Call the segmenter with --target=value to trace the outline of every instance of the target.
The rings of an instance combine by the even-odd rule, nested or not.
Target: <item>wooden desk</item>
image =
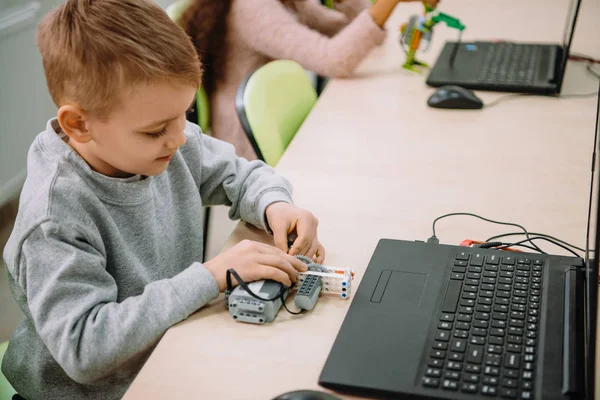
[[[529,97],[514,99],[482,111],[444,111],[427,108],[426,99],[433,91],[424,85],[424,77],[400,70],[403,57],[392,31],[385,45],[375,51],[359,70],[355,79],[332,80],[276,169],[294,183],[296,204],[314,212],[320,219],[320,238],[327,248],[327,264],[353,267],[357,273],[354,283],[357,287],[379,238],[424,239],[430,236],[432,219],[447,212],[466,211],[501,220],[519,222],[532,231],[548,233],[577,244],[584,245],[588,195],[589,173],[595,121],[595,98],[564,99]],[[228,315],[221,298],[166,333],[124,398],[129,399],[170,398],[267,400],[290,390],[313,388],[350,303],[334,298],[321,298],[313,311],[295,318],[282,310],[273,324],[259,326],[234,322]],[[501,38],[560,42],[568,1],[523,0],[447,0],[442,3],[443,11],[461,18],[467,26],[464,39]],[[442,243],[457,244],[465,238],[484,239],[507,229],[464,217],[440,221],[437,234]],[[600,13],[599,2],[584,1],[573,51],[600,57],[600,32],[596,21]],[[563,93],[588,93],[596,90],[598,83],[579,65],[569,65]],[[440,25],[430,51],[422,57],[433,63],[445,39],[455,35]],[[240,223],[227,245],[245,238],[269,241],[267,236]],[[417,4],[400,5],[389,24],[390,32],[419,8]],[[485,102],[500,96],[496,93],[480,93]]]

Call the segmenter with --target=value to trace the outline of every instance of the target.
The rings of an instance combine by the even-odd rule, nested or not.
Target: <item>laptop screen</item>
[[[581,0],[571,0],[564,30],[562,47],[563,51],[562,55],[561,66],[560,65],[561,76],[564,76],[564,72],[568,58],[573,37],[577,18],[581,4]]]
[[[586,253],[585,257],[586,267],[586,381],[586,390],[587,394],[586,398],[590,399],[594,398],[595,363],[596,341],[597,328],[596,324],[597,320],[598,267],[599,262],[598,257],[600,246],[600,234],[599,230],[600,224],[600,186],[599,182],[600,174],[599,163],[597,159],[600,131],[600,83],[599,85],[594,144],[594,152],[592,157],[590,195],[588,214],[588,222],[586,240]],[[590,244],[590,235],[595,238]],[[596,222],[592,226],[592,221]]]

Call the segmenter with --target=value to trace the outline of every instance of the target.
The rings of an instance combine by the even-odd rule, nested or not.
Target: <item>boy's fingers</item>
[[[260,260],[261,264],[273,267],[278,269],[282,271],[287,274],[292,282],[295,282],[297,279],[296,272],[295,268],[289,259],[285,255],[281,256],[275,255],[263,255]]]
[[[316,253],[316,257],[315,261],[320,264],[321,264],[324,262],[325,258],[325,250],[324,246],[320,243],[319,242],[317,248]]]
[[[276,227],[271,227],[274,237],[274,241],[275,247],[282,251],[285,253],[289,252],[288,251],[287,236],[287,229],[285,229],[285,226],[280,226]]]
[[[305,255],[308,250],[310,246],[311,241],[308,236],[299,234],[298,238],[295,240],[289,254],[292,255]]]
[[[304,262],[300,260],[295,257],[291,256],[286,256],[291,264],[295,269],[296,270],[300,272],[304,272],[307,270],[307,266]]]
[[[279,269],[271,266],[266,265],[262,265],[260,273],[261,277],[265,279],[269,279],[277,281],[288,287],[292,285],[290,278],[286,273]]]
[[[318,245],[318,240],[314,239],[316,240],[313,240],[311,245],[309,249],[306,254],[306,256],[312,259],[314,259]]]

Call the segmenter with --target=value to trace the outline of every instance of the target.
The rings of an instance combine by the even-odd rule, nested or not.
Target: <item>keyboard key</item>
[[[494,396],[494,398],[497,394],[497,388],[493,386],[485,385],[484,385],[481,390],[481,392],[483,395],[490,396]]]
[[[522,349],[522,347],[521,345],[513,344],[512,343],[507,345],[506,349],[508,352],[517,353],[521,353]]]
[[[461,298],[460,304],[461,306],[465,306],[474,307],[475,305],[475,300],[473,299],[467,299],[463,298],[462,300]]]
[[[520,398],[523,399],[532,399],[533,397],[531,392],[527,391],[523,391]]]
[[[466,393],[477,393],[478,387],[478,385],[477,384],[469,383],[463,383],[461,386],[461,391],[465,392]]]
[[[479,273],[472,272],[468,272],[466,276],[467,276],[468,279],[475,279],[479,280],[481,278],[481,274]]]
[[[442,321],[438,323],[438,327],[439,329],[448,330],[452,330],[454,324],[447,322]]]
[[[479,381],[479,375],[471,374],[465,374],[463,377],[463,382],[474,383],[478,383]]]
[[[524,312],[525,310],[526,309],[524,304],[512,304],[511,306],[511,310],[513,311]]]
[[[531,267],[528,265],[518,265],[517,268],[517,270],[528,271],[530,271]]]
[[[524,320],[525,318],[525,314],[522,312],[516,312],[514,311],[510,313],[510,317],[511,319],[515,319]]]
[[[483,337],[473,336],[472,338],[471,336],[470,342],[471,344],[480,345],[484,345],[485,343],[485,337]]]
[[[479,254],[473,254],[470,261],[470,265],[477,266],[481,266],[483,265],[484,257],[483,255]]]
[[[496,320],[500,320],[505,321],[508,319],[508,315],[505,313],[495,312],[493,313],[492,314],[492,319]]]
[[[497,367],[501,365],[502,357],[499,355],[490,354],[486,354],[485,359],[485,363],[488,367],[489,366]]]
[[[510,300],[507,298],[503,298],[497,297],[495,300],[495,304],[502,305],[507,305],[507,307],[510,303]]]
[[[442,388],[446,390],[457,390],[458,388],[458,383],[454,381],[448,380],[444,380],[442,383]]]
[[[458,311],[459,313],[466,314],[473,314],[474,311],[473,307],[467,307],[461,306]]]
[[[477,312],[476,314],[475,312],[475,319],[478,320],[489,320],[490,318],[490,314],[488,313]]]
[[[455,371],[447,371],[444,373],[444,377],[445,379],[454,380],[456,381],[460,380],[460,373]]]
[[[434,341],[433,348],[435,349],[442,350],[446,350],[448,346],[448,345],[446,342]]]
[[[458,305],[458,297],[460,294],[460,290],[462,286],[462,282],[454,280],[452,280],[448,283],[448,287],[446,290],[446,296],[444,299],[444,303],[442,306],[442,313],[455,313]]]
[[[482,380],[482,383],[485,385],[497,386],[499,383],[499,378],[490,376],[484,376]]]
[[[486,258],[486,262],[487,264],[498,265],[500,257],[497,255],[488,255]]]
[[[470,328],[470,324],[466,322],[457,322],[456,324],[456,328],[458,329],[465,330],[469,330]]]
[[[478,312],[482,312],[487,313],[491,312],[491,308],[492,309],[490,305],[488,305],[480,304],[476,306],[476,311]]]
[[[467,267],[468,263],[466,261],[460,260],[455,260],[454,265],[455,266],[463,267]]]
[[[530,371],[524,371],[522,375],[523,379],[526,380],[531,381],[533,378],[533,373]]]
[[[520,290],[527,290],[528,288],[529,287],[525,284],[519,283],[515,283],[514,286],[515,289]]]
[[[512,284],[512,279],[510,278],[501,277],[499,278],[498,279],[498,283],[501,284]]]
[[[524,264],[529,265],[531,264],[531,260],[527,258],[518,258],[517,261],[518,264]]]
[[[465,284],[468,285],[478,286],[480,282],[478,281],[480,280],[470,279],[466,279]]]
[[[520,375],[520,371],[507,369],[504,369],[503,374],[504,377],[507,378],[518,379]]]
[[[426,387],[436,388],[439,387],[440,383],[440,380],[435,378],[427,377],[426,376],[423,380],[423,385]]]
[[[452,361],[448,361],[446,365],[446,368],[449,370],[453,370],[460,371],[462,368],[462,364],[458,362]]]
[[[480,336],[484,337],[488,336],[488,333],[487,329],[478,328],[474,328],[471,330],[471,334],[474,336]]]
[[[496,295],[497,297],[506,298],[510,298],[511,296],[510,292],[506,291],[497,290]]]
[[[435,339],[439,341],[448,341],[450,337],[450,333],[446,331],[442,330],[438,330],[436,334]]]
[[[504,336],[505,334],[505,330],[500,328],[491,328],[490,331],[490,335],[493,336]]]
[[[462,362],[464,359],[464,354],[462,353],[455,353],[453,352],[449,354],[448,359],[454,361]]]
[[[475,293],[463,292],[462,296],[460,296],[464,299],[466,299],[475,300],[477,297]]]
[[[433,358],[441,359],[445,359],[446,353],[445,351],[437,350],[433,350],[430,352],[430,356]]]
[[[454,315],[452,314],[441,314],[440,319],[440,321],[444,321],[453,322],[454,320]]]
[[[518,387],[518,381],[513,379],[503,379],[502,382],[502,386],[506,388],[509,388],[514,389]]]
[[[430,359],[428,363],[428,366],[432,367],[439,368],[443,367],[444,363],[444,361],[440,359]]]
[[[509,291],[511,290],[511,285],[505,284],[501,284],[497,285],[497,287],[498,290]]]
[[[442,371],[441,369],[433,368],[428,368],[426,371],[425,375],[428,377],[438,378],[442,376]]]
[[[521,388],[524,390],[529,391],[533,390],[533,383],[529,381],[523,381],[521,384]]]
[[[484,277],[497,277],[498,275],[498,273],[494,271],[485,271],[483,274]],[[499,275],[502,276],[502,273]]]
[[[516,290],[516,288],[513,292],[513,295],[517,297],[527,297],[527,291],[525,290]]]
[[[535,352],[535,348],[532,346],[527,346],[529,347],[525,347],[525,353],[528,354],[534,354]]]
[[[452,268],[452,272],[457,273],[466,273],[466,267],[456,267],[456,266]]]
[[[469,285],[465,285],[464,289],[462,289],[466,292],[471,292],[476,293],[478,291],[478,287],[476,286]]]
[[[500,369],[498,368],[487,366],[484,369],[484,374],[490,376],[494,376],[496,377],[500,375]]]
[[[465,339],[469,337],[469,333],[468,331],[460,330],[455,330],[453,336],[456,338]]]
[[[512,335],[507,337],[507,341],[508,343],[517,344],[522,344],[523,342],[523,338],[519,336],[514,336]]]
[[[463,273],[452,273],[450,279],[453,280],[463,280],[465,274]]]
[[[468,373],[479,374],[481,371],[481,366],[479,365],[467,364],[465,367],[465,371]]]
[[[492,323],[492,327],[496,328],[500,328],[505,329],[507,325],[506,321],[498,320],[493,320]]]
[[[482,283],[480,287],[482,291],[483,290],[491,291],[495,290],[495,286],[492,284],[486,283]]]
[[[502,271],[505,271],[514,272],[515,268],[514,266],[504,265],[500,267],[501,272]]]
[[[513,335],[522,336],[523,334],[523,328],[511,327],[513,326],[509,327],[508,333],[509,335]]]
[[[513,304],[526,305],[527,303],[527,302],[526,298],[516,297],[512,298]]]
[[[495,278],[487,277],[483,277],[481,280],[482,283],[487,284],[492,284],[492,285],[496,283],[496,279]]]
[[[534,364],[532,363],[527,363],[529,362],[525,363],[524,364],[524,369],[528,371],[532,371],[534,368]]]
[[[472,316],[468,314],[458,314],[457,319],[458,321],[467,322],[471,322],[472,318]]]
[[[535,360],[535,355],[531,354],[526,354],[523,358],[524,362],[534,362]]]
[[[473,327],[484,329],[487,329],[489,326],[489,322],[484,320],[475,320],[473,323]]]
[[[477,273],[481,273],[483,271],[482,267],[478,266],[469,266],[467,271],[470,272]]]
[[[455,259],[458,260],[468,261],[469,259],[469,253],[465,252],[460,252],[456,255]]]
[[[521,355],[519,354],[507,354],[505,358],[505,360],[504,364],[505,368],[515,369],[519,369],[521,364]]]
[[[503,337],[499,337],[491,336],[493,337],[489,337],[488,340],[489,344],[499,345],[503,345],[504,344],[504,340]]]
[[[543,266],[543,261],[539,260],[534,260],[533,264],[537,266]]]
[[[513,399],[511,398],[516,398],[517,394],[516,390],[512,389],[502,388],[500,388],[499,393],[502,398],[508,398]]]
[[[462,339],[453,339],[450,348],[451,351],[460,352],[465,352],[467,343],[467,341]]]
[[[488,271],[492,271],[497,272],[499,268],[498,266],[494,265],[486,265],[484,268],[484,270]]]
[[[481,364],[483,360],[483,346],[475,345],[471,344],[468,348],[467,357],[466,359],[467,363],[476,364]]]
[[[491,305],[493,304],[493,300],[490,298],[485,297],[481,297],[477,299],[477,303],[479,304],[486,305]]]
[[[507,265],[515,265],[515,261],[514,257],[510,256],[507,256],[502,258],[502,264]]]

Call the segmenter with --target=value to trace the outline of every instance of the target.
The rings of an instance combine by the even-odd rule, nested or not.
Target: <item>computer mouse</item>
[[[471,90],[455,85],[447,85],[441,87],[433,94],[428,98],[428,105],[434,108],[457,109],[481,109],[483,106],[483,102]]]
[[[325,392],[318,391],[314,390],[299,390],[295,391],[289,392],[280,395],[272,400],[341,400],[340,398]]]

